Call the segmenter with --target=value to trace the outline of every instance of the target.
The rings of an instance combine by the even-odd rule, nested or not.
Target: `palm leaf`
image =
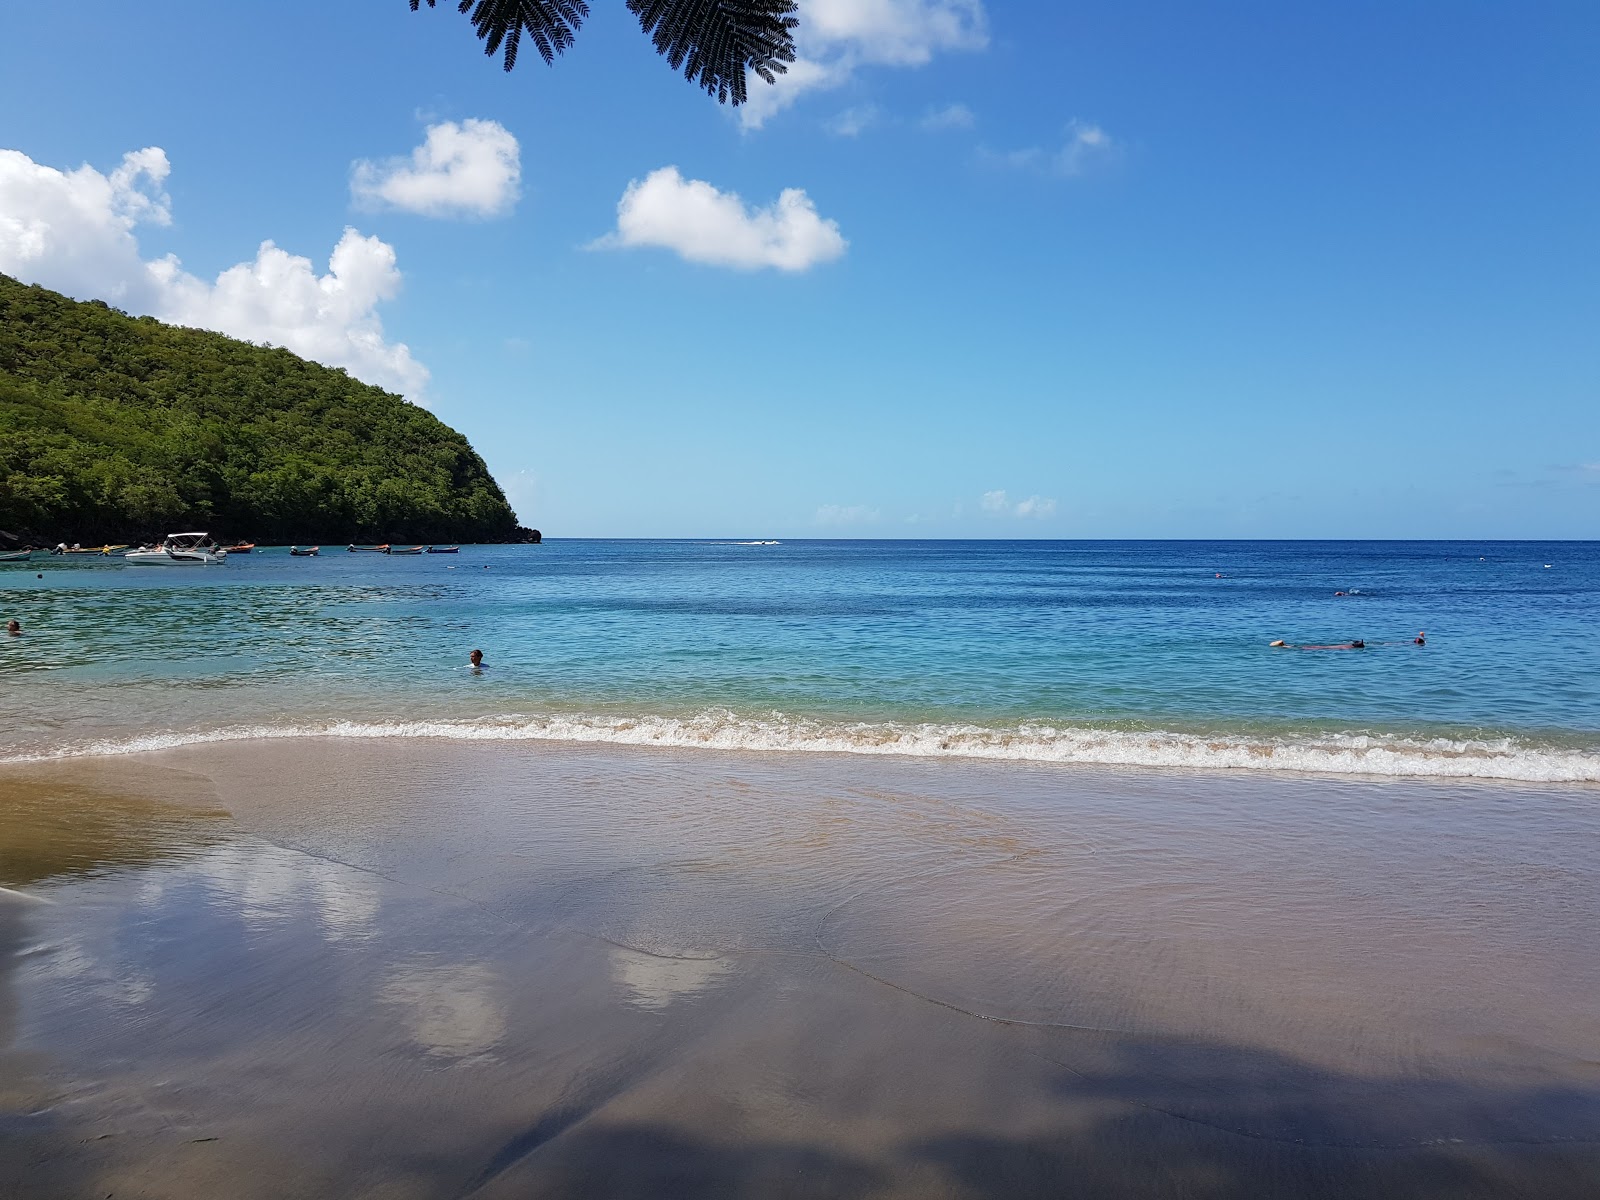
[[[746,70],[753,71],[770,84],[796,59],[792,31],[797,24],[795,0],[627,0],[627,5],[667,62],[720,101],[739,105],[747,101]]]
[[[625,0],[667,62],[720,101],[740,105],[747,101],[747,70],[771,84],[795,59],[793,31],[797,24],[795,0]],[[521,38],[527,34],[547,64],[572,45],[575,33],[590,11],[585,0],[459,0],[458,11],[469,16],[488,56],[503,51],[503,68],[509,72],[515,64]],[[422,0],[410,0],[411,11],[417,11]],[[426,0],[431,9],[437,0]]]
[[[464,14],[470,12],[470,19],[484,45],[485,55],[493,56],[503,48],[503,69],[510,72],[515,65],[521,38],[526,33],[546,63],[551,64],[556,56],[571,46],[576,31],[589,11],[586,0],[459,0],[458,11]],[[411,11],[418,11],[420,0],[410,0]],[[435,7],[436,0],[427,0],[429,7]]]

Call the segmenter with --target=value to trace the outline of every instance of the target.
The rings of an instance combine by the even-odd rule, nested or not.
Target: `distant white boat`
[[[188,532],[168,535],[158,548],[129,551],[123,556],[124,560],[135,565],[224,565],[227,554],[206,532]]]

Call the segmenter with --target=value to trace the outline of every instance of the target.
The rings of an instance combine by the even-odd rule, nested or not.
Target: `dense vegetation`
[[[132,541],[192,528],[265,543],[375,541],[510,541],[519,537],[513,513],[480,457],[460,434],[404,399],[282,350],[128,315],[98,302],[81,303],[0,274],[0,530],[25,543]]]

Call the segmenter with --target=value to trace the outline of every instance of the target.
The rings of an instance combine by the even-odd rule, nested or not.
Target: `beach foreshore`
[[[570,1196],[1198,1197],[1593,1196],[1600,1176],[1600,962],[1600,796],[1591,789],[574,745],[313,739],[226,743],[0,768],[0,1194],[17,1197]]]

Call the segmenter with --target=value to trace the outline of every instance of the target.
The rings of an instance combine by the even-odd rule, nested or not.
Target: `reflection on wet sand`
[[[627,1002],[643,1010],[662,1010],[678,1000],[692,997],[712,987],[731,970],[731,963],[721,958],[664,957],[613,945],[609,950],[613,977],[622,989]]]
[[[1600,812],[1591,793],[1168,776],[554,748],[376,747],[306,743],[295,751],[240,745],[207,756],[203,776],[149,759],[25,779],[0,773],[0,798],[34,828],[12,876],[53,905],[0,901],[0,1195],[135,1194],[158,1178],[163,1196],[1032,1196],[1591,1197],[1600,1174],[1599,968],[1589,950],[1600,909]]]
[[[403,1010],[403,1020],[420,1050],[443,1059],[465,1059],[490,1052],[506,1033],[506,1015],[495,993],[503,985],[491,967],[475,964],[412,965],[397,966],[379,990],[379,999]]]

